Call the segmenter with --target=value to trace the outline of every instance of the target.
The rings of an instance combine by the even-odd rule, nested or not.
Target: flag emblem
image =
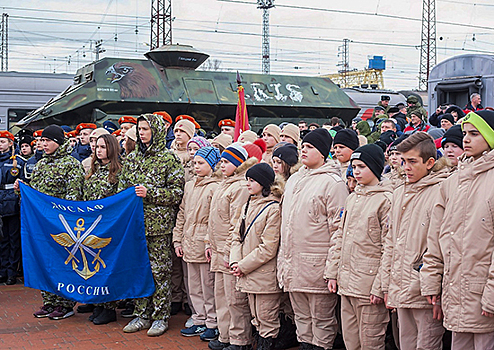
[[[100,266],[106,267],[104,260],[100,257],[101,249],[105,247],[111,242],[112,238],[100,238],[91,234],[103,217],[100,214],[93,223],[87,230],[84,226],[85,222],[82,217],[77,220],[73,231],[63,215],[59,213],[59,218],[67,233],[63,232],[59,234],[50,234],[53,239],[60,245],[64,247],[67,251],[69,255],[64,264],[66,265],[71,262],[73,270],[86,281],[100,271]],[[86,256],[86,252],[94,258],[90,264],[95,268],[91,270]],[[76,256],[79,251],[82,262],[82,269],[78,269],[81,262]],[[78,234],[73,234],[75,230]],[[97,254],[94,250],[98,250]]]

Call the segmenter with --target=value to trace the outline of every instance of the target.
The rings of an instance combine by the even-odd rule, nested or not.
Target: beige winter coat
[[[205,252],[205,238],[207,234],[211,200],[218,187],[220,179],[215,173],[212,177],[198,177],[186,183],[184,191],[184,195],[180,206],[175,226],[173,230],[173,240],[174,248],[182,247],[183,251],[183,260],[188,263],[207,263]]]
[[[384,253],[382,260],[382,289],[384,293],[388,293],[388,305],[397,308],[428,308],[432,307],[420,293],[420,276],[419,271],[423,262],[423,257],[427,249],[427,236],[431,221],[431,214],[434,202],[439,194],[439,184],[449,176],[448,168],[444,166],[446,162],[442,157],[436,163],[431,173],[415,183],[403,183],[394,190],[390,218],[390,230],[386,239]]]
[[[240,217],[233,234],[230,255],[230,264],[237,263],[244,276],[237,279],[237,289],[245,293],[266,294],[281,292],[277,282],[276,271],[276,258],[278,251],[280,234],[281,218],[281,214],[279,206],[279,196],[271,195],[267,197],[257,196],[251,198],[245,220],[245,231],[253,223],[242,242],[239,230],[242,217],[245,212],[245,204],[241,210],[241,217]],[[259,217],[255,218],[268,203],[273,203],[264,210]]]
[[[250,158],[238,167],[233,175],[225,179],[220,183],[211,200],[210,213],[208,225],[208,234],[205,239],[206,247],[212,249],[211,271],[216,272],[230,273],[230,269],[224,266],[224,261],[228,261],[229,255],[229,251],[226,246],[226,242],[229,236],[233,231],[238,218],[240,214],[240,208],[247,201],[249,194],[246,185],[245,173],[249,168],[257,163],[257,158]]]
[[[494,151],[490,151],[475,161],[471,158],[461,157],[458,169],[441,186],[439,199],[434,209],[432,220],[436,223],[429,232],[429,249],[424,258],[424,265],[421,271],[422,296],[442,294],[442,306],[444,313],[444,326],[449,330],[456,332],[487,333],[494,331],[494,319],[480,315],[483,310],[494,314]]]
[[[273,164],[272,158],[273,150],[274,149],[268,149],[263,153],[262,158],[262,162],[269,164],[272,168]]]
[[[178,146],[175,140],[173,140],[171,145],[170,148],[180,159],[183,166],[185,166],[190,159],[190,156],[188,152],[186,147],[178,147]]]
[[[332,234],[337,230],[348,192],[346,185],[342,179],[339,163],[329,159],[326,164],[317,169],[309,169],[305,166],[289,178],[286,184],[282,204],[282,222],[280,244],[277,263],[278,271],[278,279],[281,287],[287,292],[329,293],[323,277]]]
[[[403,170],[401,169],[393,169],[392,167],[391,171],[383,175],[383,178],[390,181],[393,187],[393,189],[397,187],[406,181],[406,176]]]
[[[389,229],[388,216],[391,207],[392,185],[388,180],[373,186],[364,186],[358,185],[353,193],[347,198],[341,222],[339,228],[333,236],[331,241],[330,258],[327,265],[325,275],[325,279],[337,279],[339,294],[354,297],[368,299],[371,293],[382,298],[383,294],[381,288],[381,260],[384,248],[384,241]]]

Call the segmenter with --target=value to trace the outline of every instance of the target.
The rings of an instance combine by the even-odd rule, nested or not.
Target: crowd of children
[[[339,332],[347,349],[385,349],[387,333],[394,333],[396,346],[402,349],[442,349],[446,333],[452,332],[451,349],[494,350],[494,189],[489,182],[494,178],[494,111],[480,109],[453,123],[438,142],[420,127],[398,137],[393,119],[381,122],[375,135],[366,121],[355,121],[353,129],[316,127],[302,136],[298,125],[266,125],[261,138],[247,130],[233,143],[234,121],[224,120],[219,123],[222,133],[211,140],[197,134],[198,124],[191,116],[177,116],[173,129],[175,139],[167,149],[169,128],[174,120],[165,111],[120,119],[121,135],[85,122],[77,127],[80,139],[73,148],[59,126],[50,126],[35,134],[43,152],[32,169],[16,152],[12,133],[0,131],[1,190],[3,228],[1,280],[15,278],[17,240],[4,233],[18,231],[18,203],[16,178],[45,193],[65,199],[88,200],[104,198],[133,185],[144,201],[147,246],[157,291],[151,297],[131,301],[130,322],[123,331],[130,333],[146,329],[151,337],[165,333],[174,305],[189,304],[192,316],[180,333],[184,336],[199,336],[213,350],[250,350],[254,344],[259,350],[282,349],[280,314],[293,321],[301,350],[332,349]],[[43,291],[44,305],[34,316],[61,319],[74,315],[73,302]],[[117,301],[89,307],[93,324],[104,324],[115,320]],[[70,167],[69,176],[60,175]],[[418,114],[412,111],[411,124]]]

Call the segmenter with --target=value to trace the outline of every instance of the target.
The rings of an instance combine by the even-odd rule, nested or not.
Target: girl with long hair
[[[116,137],[110,134],[103,134],[97,138],[95,151],[92,157],[89,172],[86,177],[83,189],[83,197],[85,201],[101,199],[118,193],[118,181],[119,173],[122,167],[119,157],[120,147]],[[117,301],[113,301],[100,304],[96,304],[92,315],[88,318],[96,325],[101,325],[116,321],[116,311]]]

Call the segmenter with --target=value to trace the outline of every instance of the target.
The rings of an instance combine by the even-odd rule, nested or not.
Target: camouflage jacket
[[[124,161],[120,177],[118,190],[120,191],[132,186],[141,185],[147,188],[147,196],[143,198],[145,223],[147,236],[170,235],[174,226],[179,206],[181,202],[184,190],[184,170],[178,157],[166,148],[166,129],[162,118],[151,114],[146,114],[142,116],[150,125],[152,132],[152,142],[147,148],[137,135],[136,149],[128,155]]]
[[[85,180],[83,191],[83,199],[86,201],[95,200],[105,198],[115,194],[118,192],[118,180],[113,184],[109,182],[108,175],[109,177],[109,167],[110,163],[104,165],[99,165],[96,171],[90,178]]]
[[[71,200],[82,200],[82,189],[84,181],[84,173],[81,163],[70,155],[71,149],[68,139],[53,154],[49,155],[44,152],[41,159],[35,165],[31,178],[30,186],[35,189],[43,193],[57,198]]]
[[[418,102],[413,106],[411,106],[407,107],[407,112],[406,117],[408,121],[411,117],[412,112],[417,111],[415,110],[419,111],[422,116],[422,120],[427,121],[427,117],[428,115],[427,111],[423,108],[419,102]]]

